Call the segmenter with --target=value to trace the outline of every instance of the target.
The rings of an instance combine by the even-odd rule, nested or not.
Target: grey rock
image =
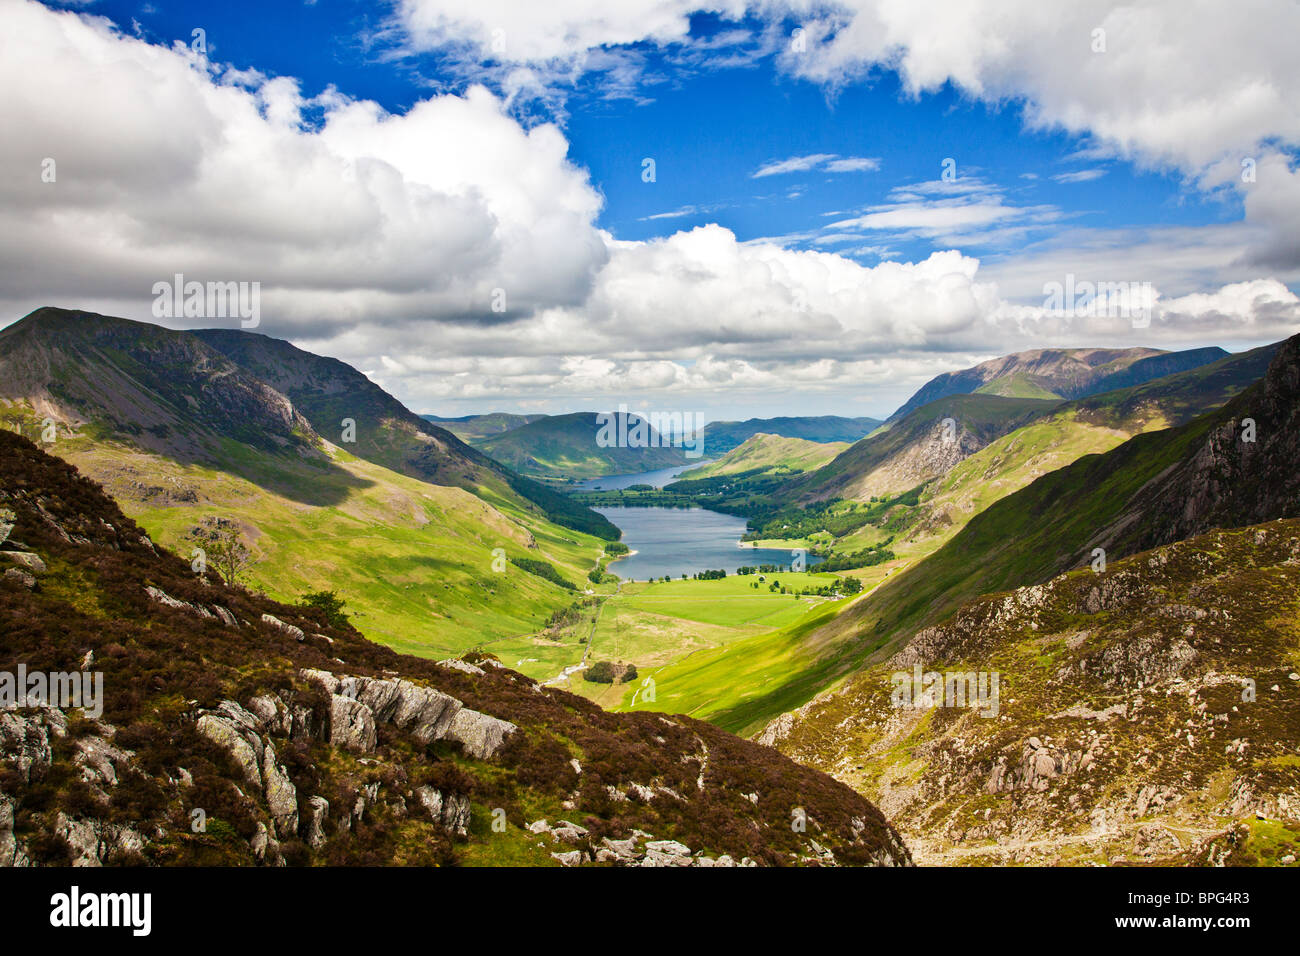
[[[35,576],[28,572],[17,568],[7,568],[4,573],[4,579],[7,581],[12,581],[25,588],[31,590],[35,588],[37,583]]]
[[[8,550],[10,551],[0,551],[0,561],[8,562],[14,564],[19,565],[36,574],[43,574],[47,572],[47,567],[45,563],[38,555],[29,552]]]
[[[324,824],[328,818],[329,804],[327,800],[321,796],[315,794],[307,802],[306,827],[305,840],[313,849],[318,848],[325,843]]]

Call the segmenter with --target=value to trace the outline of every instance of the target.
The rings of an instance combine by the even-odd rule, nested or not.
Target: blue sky
[[[11,244],[0,251],[15,286],[5,298],[7,315],[51,300],[148,320],[152,280],[179,272],[260,282],[265,320],[258,329],[352,363],[421,412],[563,411],[617,406],[699,409],[709,417],[794,413],[886,414],[930,376],[1015,350],[1067,346],[1245,347],[1292,332],[1300,314],[1299,78],[1288,42],[1296,11],[1253,0],[1237,13],[1158,0],[1141,10],[1090,0],[1050,13],[1029,2],[938,2],[912,9],[871,0],[624,0],[559,0],[544,7],[507,0],[277,3],[18,2],[4,11],[12,34],[28,38],[6,88],[23,144],[0,157],[13,165]],[[1045,311],[1043,291],[1066,276],[1149,285],[1157,305],[1147,323]],[[61,178],[53,191],[21,171],[57,153]],[[499,291],[511,305],[498,314],[487,305]]]
[[[597,223],[620,239],[643,240],[716,221],[744,241],[774,236],[792,247],[831,250],[871,265],[883,258],[919,259],[950,244],[906,230],[871,229],[858,238],[818,244],[815,239],[855,231],[830,227],[867,209],[892,206],[909,186],[941,179],[944,159],[953,158],[957,184],[977,183],[1011,210],[1035,210],[997,222],[1018,227],[1013,236],[984,236],[985,228],[962,238],[991,261],[1071,227],[1195,226],[1241,218],[1241,203],[1236,196],[1188,196],[1176,170],[1141,169],[1124,160],[1095,160],[1086,155],[1087,138],[1052,131],[1027,132],[1017,101],[991,107],[947,86],[935,93],[909,97],[894,72],[882,71],[868,81],[834,91],[780,72],[770,56],[714,69],[706,58],[686,66],[644,42],[633,47],[648,60],[647,79],[633,93],[611,92],[602,74],[591,75],[566,90],[562,109],[533,105],[520,110],[525,122],[554,121],[564,125],[572,161],[587,170],[606,201]],[[403,112],[433,91],[456,92],[489,77],[453,69],[439,52],[401,55],[380,4],[321,0],[313,4],[112,2],[93,6],[128,31],[157,42],[186,41],[196,26],[205,29],[211,57],[269,74],[299,78],[308,96],[332,87],[353,98],[374,100],[391,112]],[[691,38],[706,42],[732,27],[713,15],[693,16]],[[764,167],[790,158],[835,157],[792,172],[754,177]],[[831,173],[835,160],[871,159],[875,169]],[[643,159],[655,159],[655,182],[642,181]]]

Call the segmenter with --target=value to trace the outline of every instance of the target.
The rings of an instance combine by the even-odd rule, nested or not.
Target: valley
[[[158,333],[118,320],[44,310],[0,333],[4,423],[94,478],[160,546],[196,557],[195,529],[217,518],[231,523],[249,555],[239,583],[267,599],[302,608],[311,594],[340,599],[347,622],[394,651],[429,659],[483,658],[613,713],[680,715],[771,744],[865,793],[897,816],[922,862],[1067,862],[1181,852],[1217,838],[1231,812],[1178,812],[1157,822],[1079,823],[1079,816],[1039,813],[1033,825],[1001,826],[982,800],[946,802],[912,785],[919,735],[936,722],[883,713],[877,702],[882,674],[909,661],[998,592],[1022,593],[1085,564],[1097,544],[1115,559],[1229,522],[1290,518],[1287,470],[1240,478],[1250,495],[1227,511],[1219,497],[1205,502],[1214,519],[1160,518],[1158,481],[1177,483],[1204,444],[1251,412],[1265,423],[1264,461],[1288,461],[1294,403],[1278,364],[1296,363],[1292,342],[1231,355],[1143,356],[1122,366],[1124,387],[1066,398],[1020,376],[939,397],[891,420],[849,443],[753,430],[716,457],[690,463],[673,447],[584,456],[594,416],[482,416],[445,423],[466,428],[477,448],[409,411],[352,371],[270,339],[238,333]],[[1036,636],[977,660],[965,649],[954,664],[1000,671],[1017,720],[1024,720],[1024,664],[1058,643]],[[790,420],[778,426],[792,433],[838,427]],[[531,479],[487,454],[503,447]],[[1064,747],[1031,722],[1024,734]],[[832,747],[812,746],[835,721]],[[1059,776],[1072,767],[1069,748],[1057,760]],[[1142,368],[1170,373],[1134,382]],[[1089,707],[1104,711],[1113,689]]]

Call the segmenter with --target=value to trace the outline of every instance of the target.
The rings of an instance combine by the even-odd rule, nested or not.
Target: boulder
[[[467,754],[482,759],[492,756],[499,748],[507,737],[517,729],[515,724],[466,708],[462,708],[456,712],[445,737],[460,743]]]
[[[375,749],[377,738],[376,727],[373,714],[368,706],[350,697],[334,693],[331,698],[330,727],[330,744],[357,752],[368,753]]]
[[[46,564],[38,555],[29,552],[9,550],[0,552],[0,561],[21,566],[36,574],[44,574],[47,570]]]

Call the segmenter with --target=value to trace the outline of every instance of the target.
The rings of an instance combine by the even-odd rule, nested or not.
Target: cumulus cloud
[[[22,133],[0,140],[0,265],[6,277],[1,303],[11,319],[42,303],[85,307],[148,320],[152,285],[179,272],[190,279],[260,281],[264,332],[351,362],[422,411],[461,400],[526,402],[548,395],[563,408],[640,393],[678,395],[725,406],[762,391],[786,402],[808,394],[873,395],[998,352],[1056,344],[1202,344],[1207,336],[1279,337],[1300,321],[1300,301],[1261,270],[1260,246],[1237,243],[1243,276],[1224,288],[1183,289],[1158,302],[1149,329],[1056,314],[1026,298],[1013,304],[1007,289],[1019,282],[1032,294],[1033,278],[989,271],[972,255],[942,250],[919,262],[860,263],[821,249],[793,249],[774,241],[740,242],[730,230],[711,224],[645,242],[622,241],[596,227],[602,200],[556,125],[522,126],[501,96],[482,88],[429,97],[399,115],[333,90],[306,97],[294,80],[233,71],[178,45],[169,49],[121,33],[105,20],[16,1],[0,8],[5,54],[0,60],[0,125]],[[890,194],[888,203],[844,213],[820,235],[844,242],[910,232],[942,236],[1018,228],[1051,210],[1021,209],[972,175],[955,184],[918,183]],[[570,4],[547,16],[511,12],[506,43],[522,42],[520,57],[552,57],[589,46],[681,37],[687,4],[648,2],[641,6]],[[1247,213],[1278,227],[1295,221],[1300,195],[1281,156],[1261,154]],[[413,1],[402,8],[414,32],[452,42],[470,20],[487,29],[505,5],[483,2],[464,14]],[[982,51],[958,57],[957,36],[946,23],[936,34],[960,80],[994,95]],[[1224,188],[1240,170],[1224,159],[1203,173],[1209,188]],[[807,168],[846,171],[869,160],[824,154]],[[942,72],[924,56],[908,69],[928,83]],[[849,71],[864,59],[839,50],[836,70]],[[42,181],[46,158],[55,161],[55,181]],[[209,317],[188,325],[237,324]]]

